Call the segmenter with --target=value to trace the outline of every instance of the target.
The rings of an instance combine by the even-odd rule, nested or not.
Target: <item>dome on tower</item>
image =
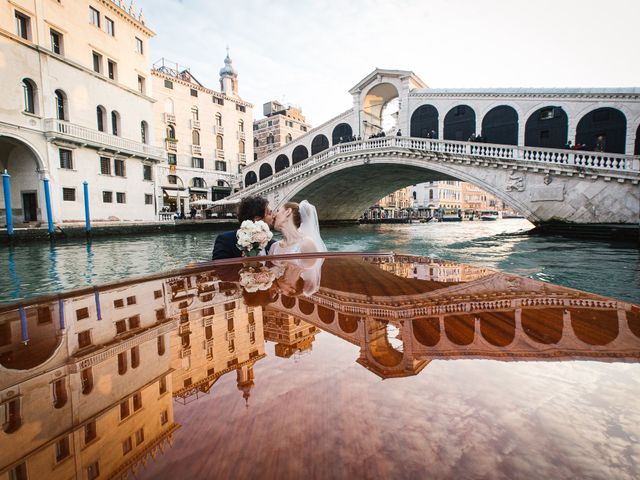
[[[227,51],[227,55],[224,61],[225,65],[221,70],[220,68],[220,76],[225,76],[229,75],[234,77],[237,76],[237,71],[233,68],[231,59],[228,52]]]

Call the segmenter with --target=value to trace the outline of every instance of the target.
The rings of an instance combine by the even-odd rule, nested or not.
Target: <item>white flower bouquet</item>
[[[240,229],[237,232],[237,246],[244,256],[257,256],[261,250],[267,246],[268,242],[272,239],[273,235],[268,226],[264,221],[256,221],[246,220],[242,222]]]
[[[280,269],[276,268],[270,268],[262,265],[257,266],[246,267],[239,271],[240,279],[240,284],[246,292],[253,293],[259,291],[265,291],[271,288],[274,281],[280,273]]]

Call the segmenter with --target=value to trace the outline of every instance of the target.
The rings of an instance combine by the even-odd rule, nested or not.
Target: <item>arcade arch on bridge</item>
[[[303,145],[299,145],[294,148],[294,149],[292,153],[292,163],[295,164],[300,162],[304,160],[309,157],[309,153],[307,148]]]
[[[353,136],[353,131],[351,126],[347,123],[340,123],[335,126],[332,132],[332,145],[335,145],[339,143],[348,141],[349,138]]]
[[[327,137],[323,134],[319,134],[312,140],[311,147],[311,154],[312,156],[325,150],[329,148],[329,141]]]
[[[254,184],[257,183],[258,179],[256,173],[252,171],[249,171],[245,176],[245,183],[244,181],[245,186],[249,186]]]
[[[487,143],[498,144],[517,145],[518,141],[518,131],[519,127],[518,114],[513,107],[506,105],[502,105],[493,108],[483,116],[482,122],[481,135],[485,138]]]
[[[290,163],[288,157],[284,154],[279,154],[275,161],[275,171],[276,173],[281,171],[289,167]]]
[[[260,167],[259,172],[259,180],[263,180],[269,177],[273,174],[273,171],[271,165],[267,163],[263,163]]]
[[[476,115],[474,110],[468,105],[457,105],[449,110],[444,119],[443,139],[447,140],[466,141],[474,134],[476,133]]]
[[[537,147],[556,148],[562,149],[566,147],[568,136],[568,118],[567,114],[562,107],[556,106],[545,106],[534,111],[528,118],[525,125],[525,146]]]
[[[439,114],[437,109],[433,105],[425,104],[417,108],[413,113],[411,117],[410,128],[410,137],[433,138],[438,139],[439,119]]]
[[[624,114],[619,110],[614,108],[606,107],[593,110],[583,116],[577,124],[575,142],[578,145],[586,145],[587,150],[592,150],[624,154],[626,145],[627,120]]]
[[[384,82],[377,84],[367,91],[363,102],[361,115],[363,124],[365,138],[383,131],[383,113],[387,105],[399,97],[398,88],[391,83]]]

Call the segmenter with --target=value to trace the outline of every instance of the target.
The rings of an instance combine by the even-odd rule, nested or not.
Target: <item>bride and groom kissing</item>
[[[327,250],[319,232],[319,223],[315,207],[305,200],[299,204],[294,202],[287,202],[274,213],[268,205],[268,200],[259,196],[246,197],[240,202],[238,210],[238,219],[241,224],[248,220],[254,222],[263,221],[270,229],[274,229],[280,232],[284,238],[278,241],[270,240],[260,255],[278,255],[319,252],[323,252]],[[238,247],[238,229],[223,233],[217,236],[212,254],[212,260],[242,257],[244,252]]]

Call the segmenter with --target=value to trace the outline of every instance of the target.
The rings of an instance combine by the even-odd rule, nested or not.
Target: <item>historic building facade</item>
[[[159,165],[159,203],[164,211],[188,211],[190,202],[200,200],[217,200],[228,195],[239,180],[239,171],[253,156],[252,105],[239,97],[237,71],[233,68],[232,61],[227,54],[224,67],[220,71],[220,91],[213,90],[200,83],[188,69],[162,59],[153,66],[151,76],[156,102],[154,108],[156,138],[161,139],[162,146],[166,153],[166,160]]]
[[[90,0],[77,3],[17,0],[0,4],[0,42],[2,54],[0,73],[4,90],[0,103],[0,169],[10,175],[12,212],[15,224],[47,222],[46,189],[50,192],[52,220],[58,223],[84,220],[83,181],[87,183],[92,220],[134,221],[155,220],[157,207],[154,203],[154,169],[164,156],[162,149],[154,147],[153,102],[149,90],[148,45],[153,33],[145,24],[141,14],[116,2],[105,0]],[[4,201],[0,207],[0,222],[5,223],[6,211]]]
[[[263,108],[264,119],[255,120],[253,124],[254,144],[254,160],[259,160],[273,151],[278,149],[304,134],[312,128],[307,122],[300,108],[289,106],[285,107],[280,103],[276,101],[264,103]]]

